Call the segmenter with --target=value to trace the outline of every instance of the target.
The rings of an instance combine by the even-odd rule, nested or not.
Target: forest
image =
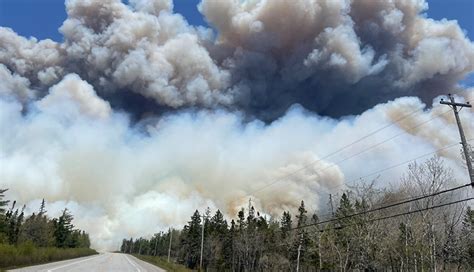
[[[0,268],[23,266],[89,255],[96,254],[95,250],[90,249],[90,241],[88,233],[82,230],[75,228],[72,222],[74,217],[66,207],[58,218],[48,218],[45,200],[42,201],[37,213],[33,213],[29,216],[25,216],[25,210],[26,206],[18,207],[15,200],[9,207],[10,201],[4,199],[7,189],[0,189]]]
[[[272,217],[262,211],[258,211],[251,205],[241,209],[233,219],[227,218],[219,209],[212,214],[209,208],[203,212],[194,211],[188,223],[181,229],[171,229],[146,237],[123,239],[120,251],[132,254],[169,257],[172,262],[182,264],[191,269],[201,269],[207,271],[350,271],[354,270],[377,271],[471,271],[474,267],[474,212],[471,208],[473,186],[469,183],[455,181],[452,172],[439,157],[433,157],[422,163],[411,163],[406,172],[396,186],[377,187],[374,181],[350,187],[339,195],[332,198],[330,203],[319,211],[309,212],[302,200],[297,211],[285,211],[278,217]]]

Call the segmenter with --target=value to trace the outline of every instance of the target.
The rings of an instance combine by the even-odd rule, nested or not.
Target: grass
[[[0,244],[0,272],[3,269],[9,269],[40,264],[57,261],[75,258],[97,254],[95,250],[87,248],[57,248],[51,247],[39,248],[29,243],[16,246],[5,244]]]
[[[194,271],[189,269],[182,265],[173,263],[168,263],[166,259],[158,256],[154,256],[142,255],[133,254],[133,256],[137,257],[139,259],[157,266],[166,270],[166,271],[173,272],[187,272]]]

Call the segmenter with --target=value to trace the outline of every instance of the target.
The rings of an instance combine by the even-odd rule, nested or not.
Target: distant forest
[[[218,209],[213,215],[208,208],[203,214],[196,210],[192,215],[189,222],[180,230],[173,229],[169,231],[157,233],[150,238],[122,239],[121,251],[126,253],[167,257],[169,252],[172,261],[186,266],[191,269],[200,268],[201,244],[202,240],[202,269],[206,271],[346,271],[354,270],[365,271],[387,270],[396,271],[471,271],[474,267],[474,212],[469,206],[472,202],[465,201],[472,191],[470,184],[460,186],[453,179],[453,174],[438,157],[434,157],[421,164],[412,163],[396,188],[376,189],[373,182],[346,191],[328,205],[327,214],[309,213],[303,200],[294,216],[287,210],[278,218],[267,218],[251,206],[238,212],[237,217],[228,222]]]

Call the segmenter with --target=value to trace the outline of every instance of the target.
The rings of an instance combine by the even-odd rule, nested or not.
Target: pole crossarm
[[[440,104],[448,105],[453,106],[465,107],[469,107],[469,108],[473,106],[468,102],[466,103],[451,102],[445,101],[442,99],[440,102]]]

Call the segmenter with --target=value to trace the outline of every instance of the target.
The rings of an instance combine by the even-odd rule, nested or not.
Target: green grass
[[[31,244],[24,244],[16,246],[5,244],[0,244],[0,270],[34,265],[57,261],[75,258],[97,254],[95,250],[87,248],[53,248],[55,247],[38,248]]]
[[[168,263],[166,259],[158,256],[154,257],[156,256],[141,255],[134,254],[132,255],[142,260],[152,264],[164,269],[167,271],[172,272],[187,272],[194,271],[189,269],[182,265],[173,263]]]

